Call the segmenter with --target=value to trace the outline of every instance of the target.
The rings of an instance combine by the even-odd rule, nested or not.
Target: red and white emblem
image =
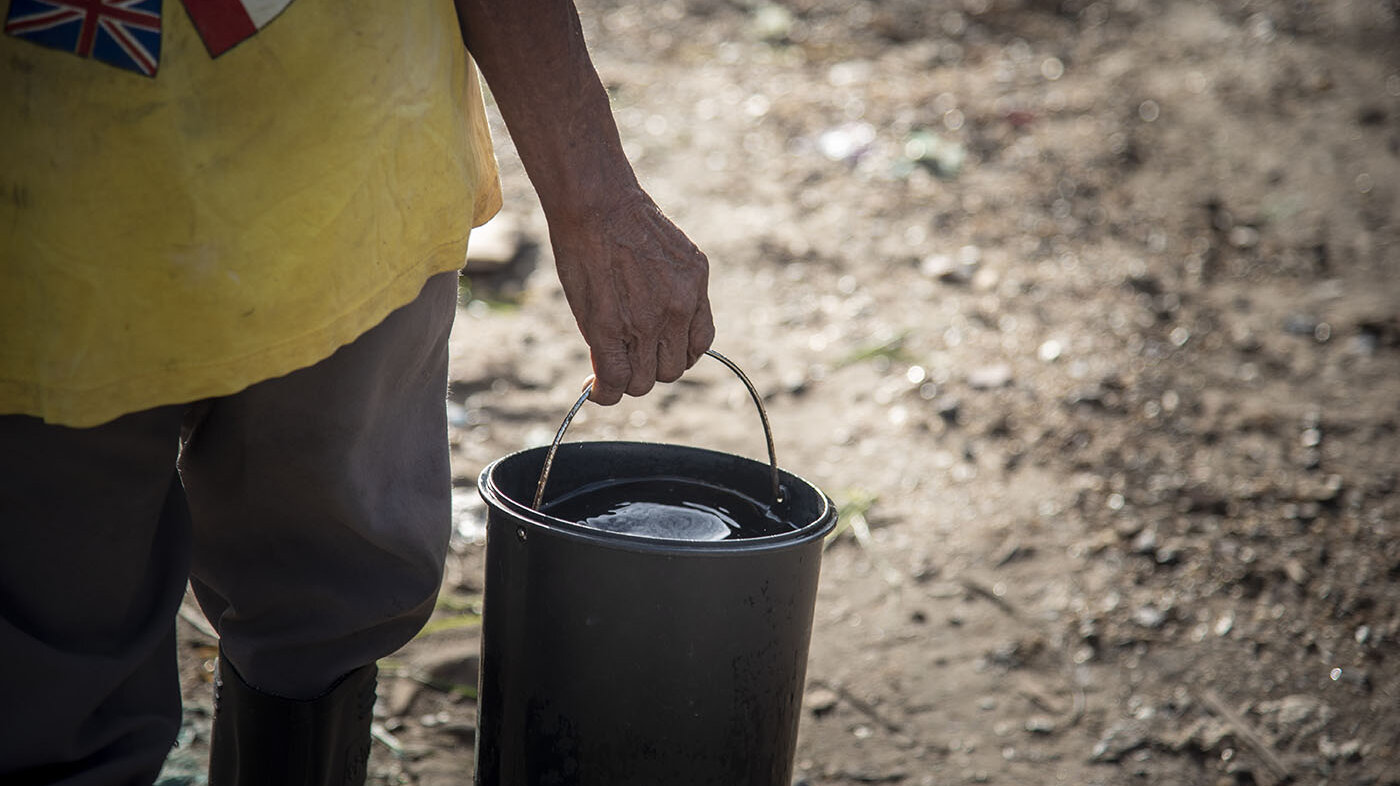
[[[293,0],[184,0],[184,5],[211,56],[216,57],[257,32],[283,11]]]

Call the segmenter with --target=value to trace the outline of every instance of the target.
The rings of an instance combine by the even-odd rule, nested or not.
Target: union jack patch
[[[5,23],[5,33],[48,47],[69,51],[85,58],[90,58],[151,77],[155,75],[158,67],[161,42],[161,0],[12,0]]]

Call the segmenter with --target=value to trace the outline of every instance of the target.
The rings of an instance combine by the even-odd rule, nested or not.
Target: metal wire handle
[[[734,362],[714,350],[706,350],[704,354],[709,355],[723,364],[736,374],[745,386],[759,413],[765,436],[771,473],[772,496],[775,505],[783,501],[780,484],[773,437],[768,417],[760,396],[752,382]],[[546,485],[556,453],[567,429],[577,413],[590,396],[594,383],[590,381],[585,387],[582,394],[564,418],[546,455],[534,498],[532,508],[536,510],[540,509]]]

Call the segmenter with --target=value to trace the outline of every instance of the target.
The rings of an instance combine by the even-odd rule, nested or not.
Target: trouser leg
[[[417,299],[321,363],[207,403],[186,437],[180,465],[194,520],[193,584],[202,606],[221,636],[221,654],[252,687],[275,696],[297,700],[320,696],[339,678],[397,649],[420,629],[432,610],[441,578],[450,527],[450,481],[445,415],[447,343],[456,302],[456,275],[444,274],[431,278]]]
[[[94,429],[69,429],[24,416],[0,416],[0,704],[0,782],[7,784],[150,784],[171,747],[181,722],[173,622],[184,590],[189,558],[189,521],[184,499],[174,471],[183,407],[164,407],[126,416]]]

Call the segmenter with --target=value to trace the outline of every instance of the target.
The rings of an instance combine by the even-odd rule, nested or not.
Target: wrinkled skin
[[[707,290],[709,264],[704,254],[661,212],[641,189],[634,188],[599,220],[551,222],[550,233],[559,276],[579,328],[590,349],[595,377],[591,400],[606,405],[616,403],[623,395],[642,396],[652,389],[655,382],[673,382],[703,354],[715,336]]]

